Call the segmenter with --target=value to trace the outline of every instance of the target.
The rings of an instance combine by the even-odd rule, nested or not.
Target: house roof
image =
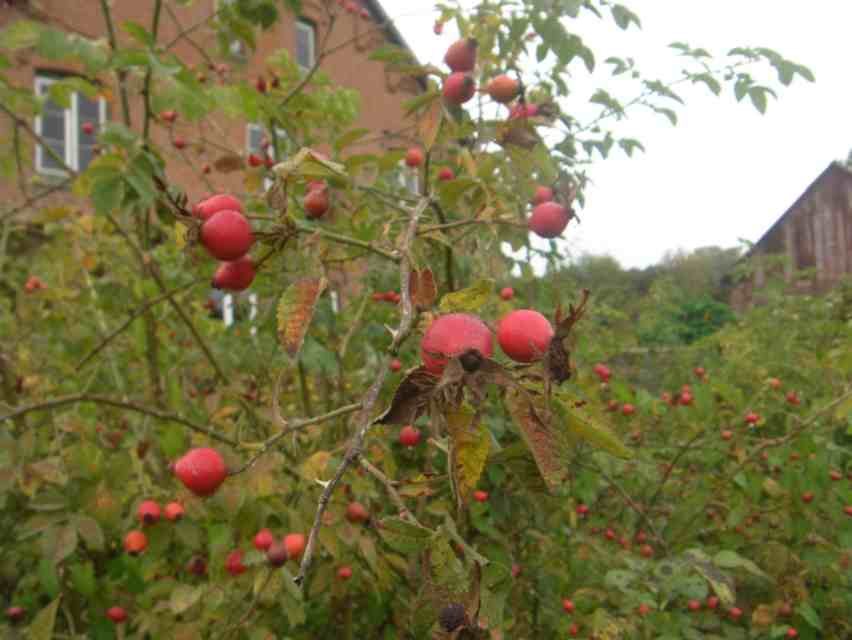
[[[788,216],[799,207],[799,205],[811,195],[828,176],[835,172],[840,172],[849,178],[852,178],[852,171],[838,161],[832,161],[810,184],[805,190],[761,237],[743,257],[746,258],[752,255],[754,251],[765,243],[773,233],[777,229],[781,227]]]
[[[412,48],[405,39],[383,7],[379,0],[363,0],[364,4],[367,9],[377,20],[383,27],[390,41],[397,45],[406,49],[412,56],[417,64],[419,64],[416,54]],[[425,90],[427,85],[425,78],[418,76],[416,79],[419,85]]]

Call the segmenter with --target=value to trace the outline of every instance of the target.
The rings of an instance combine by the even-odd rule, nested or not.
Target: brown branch
[[[364,396],[356,423],[357,427],[351,439],[344,457],[331,480],[326,483],[321,494],[302,560],[299,573],[295,579],[296,585],[303,585],[313,560],[314,551],[323,516],[333,493],[348,468],[360,457],[366,435],[373,422],[373,410],[389,370],[388,366],[381,366],[375,380]],[[393,332],[393,338],[387,353],[391,356],[395,355],[413,327],[415,311],[411,298],[409,286],[412,260],[411,252],[419,220],[430,203],[430,198],[424,198],[411,210],[408,226],[399,252],[402,256],[400,266],[400,287],[402,299],[402,315],[397,330]]]
[[[357,247],[362,248],[394,262],[399,262],[400,258],[396,253],[389,252],[374,246],[372,244],[347,236],[322,229],[309,227],[296,221],[295,225],[297,230],[302,233],[316,234],[331,241]]]
[[[116,74],[119,84],[124,124],[129,128],[131,125],[131,119],[128,93],[126,84],[127,72],[123,69],[117,69]],[[117,40],[108,0],[100,0],[101,7],[107,29],[108,39],[111,49],[114,53],[118,50]]]
[[[123,323],[108,336],[77,364],[76,368],[80,370],[113,340],[132,324],[134,320],[146,312],[147,310],[174,295],[191,288],[206,280],[202,278],[198,279],[175,288],[149,301],[144,305],[138,309]]]
[[[218,441],[237,447],[238,443],[232,439],[193,422],[179,415],[158,410],[136,403],[103,396],[83,393],[58,398],[31,405],[20,407],[5,415],[0,417],[0,423],[6,420],[11,420],[35,411],[45,410],[85,402],[90,402],[133,411],[162,420],[176,422]]]
[[[0,216],[0,222],[1,222],[13,217],[19,213],[28,210],[34,204],[40,200],[58,191],[64,190],[74,179],[69,177],[35,194],[19,205]]]
[[[152,70],[150,67],[145,74],[144,85],[142,93],[144,101],[143,130],[143,145],[147,145],[149,137],[151,114],[150,88],[152,76]],[[162,0],[155,0],[154,12],[151,31],[153,40],[156,41],[158,33],[162,4]]]
[[[376,478],[384,487],[391,499],[397,507],[399,512],[399,517],[408,521],[414,524],[419,524],[416,518],[407,507],[402,498],[396,490],[392,482],[386,475],[364,458],[362,456],[359,461],[361,467]]]

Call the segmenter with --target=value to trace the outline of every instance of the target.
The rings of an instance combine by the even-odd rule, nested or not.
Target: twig
[[[340,243],[365,249],[394,262],[399,262],[400,258],[397,254],[389,252],[374,246],[372,244],[353,238],[322,229],[309,227],[297,222],[296,227],[300,232],[305,233],[317,234],[321,237]]]
[[[375,477],[384,487],[391,499],[398,508],[400,517],[414,524],[419,524],[416,518],[407,507],[399,494],[394,487],[392,482],[386,475],[364,458],[362,456],[359,461],[362,468]]]
[[[0,417],[0,423],[6,420],[11,420],[35,411],[44,410],[85,402],[90,402],[133,411],[165,421],[172,421],[184,425],[192,430],[206,435],[215,440],[237,447],[239,443],[226,436],[222,435],[203,426],[196,424],[177,414],[160,411],[136,403],[98,395],[84,393],[66,396],[31,405],[20,407],[5,415]]]
[[[693,444],[699,440],[704,434],[704,430],[700,430],[697,434],[683,445],[672,460],[667,466],[666,471],[658,487],[647,503],[649,509],[653,506],[661,493],[666,483],[680,458],[691,448]]]
[[[117,69],[116,74],[119,82],[119,86],[124,124],[129,127],[131,126],[131,119],[129,101],[126,83],[127,72],[123,69]],[[108,2],[107,0],[101,0],[100,3],[107,29],[108,39],[111,50],[115,53],[118,48],[116,36],[113,22]]]
[[[165,300],[185,290],[193,287],[206,280],[198,277],[198,279],[175,288],[149,301],[144,305],[138,309],[121,325],[110,334],[96,347],[77,364],[76,369],[81,369],[113,340],[119,335],[137,318],[146,312],[147,310]]]
[[[295,579],[296,585],[303,585],[312,562],[317,538],[325,511],[333,493],[346,471],[360,456],[366,435],[372,424],[372,413],[385,379],[388,374],[389,368],[385,366],[380,368],[375,380],[368,390],[362,401],[356,429],[348,446],[344,457],[331,480],[326,483],[319,500],[315,516],[308,538],[299,573]],[[428,206],[431,199],[424,197],[410,212],[409,223],[400,248],[401,259],[400,268],[400,287],[402,299],[402,315],[398,328],[393,334],[392,342],[388,350],[390,355],[395,355],[413,327],[415,311],[411,298],[409,286],[412,260],[411,250],[420,217]]]
[[[151,114],[150,88],[153,70],[149,68],[146,73],[144,81],[144,85],[142,93],[144,101],[143,130],[143,144],[146,145],[149,137]],[[151,31],[153,40],[157,40],[162,4],[162,0],[155,0]]]
[[[73,178],[65,178],[62,181],[50,186],[28,198],[25,202],[4,213],[0,217],[0,221],[4,221],[14,216],[23,211],[27,210],[38,201],[58,191],[63,190],[72,182]]]

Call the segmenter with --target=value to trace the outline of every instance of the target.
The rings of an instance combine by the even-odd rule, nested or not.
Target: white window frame
[[[419,173],[416,167],[409,167],[403,159],[399,163],[400,170],[398,173],[398,184],[404,189],[415,195],[419,195],[420,184],[419,181]]]
[[[307,72],[316,62],[316,26],[305,18],[297,18],[295,23],[296,27],[296,35],[295,56],[298,67],[304,72]],[[310,51],[309,58],[310,60],[307,66],[303,65],[298,58],[298,39],[300,30],[308,34],[309,49]]]
[[[64,161],[67,166],[76,171],[81,171],[79,160],[79,134],[82,124],[79,120],[79,92],[72,92],[70,99],[70,108],[63,109],[64,121]],[[44,161],[46,154],[42,146],[39,144],[35,146],[35,169],[38,174],[65,177],[68,173],[62,169],[45,166]],[[61,80],[63,78],[37,73],[34,80],[34,88],[36,96],[47,96],[51,85]],[[102,126],[107,120],[107,104],[105,99],[101,97],[97,99],[98,105],[98,125]],[[35,118],[34,129],[37,135],[42,136],[42,117],[40,113]]]
[[[259,148],[255,149],[252,146],[252,134],[259,132],[261,137],[268,136],[268,131],[265,127],[257,123],[248,123],[246,127],[246,140],[245,147],[248,153],[263,153],[263,149]],[[279,144],[279,152],[282,151],[280,147],[280,143],[289,144],[290,139],[286,131],[280,128],[276,128],[276,134]],[[263,183],[264,192],[272,186],[274,182],[271,178],[265,177]],[[281,161],[274,156],[274,148],[270,139],[270,147],[267,153],[270,156],[276,161]]]

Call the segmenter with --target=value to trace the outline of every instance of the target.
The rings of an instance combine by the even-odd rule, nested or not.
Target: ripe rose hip
[[[351,502],[347,507],[345,516],[348,521],[354,524],[361,523],[368,521],[370,517],[369,511],[361,503],[357,502]]]
[[[321,218],[328,212],[330,205],[330,200],[327,188],[323,187],[310,188],[304,197],[303,204],[307,217],[313,219]]]
[[[185,486],[196,495],[204,497],[214,494],[227,477],[228,470],[224,460],[219,452],[211,448],[196,448],[190,450],[174,464],[174,472]]]
[[[789,404],[796,406],[798,406],[801,402],[798,396],[794,391],[791,391],[786,394],[786,399]]]
[[[635,412],[635,406],[629,403],[625,403],[622,407],[622,414],[625,416],[629,416],[634,414]]]
[[[179,136],[175,136],[172,142],[174,147],[179,150],[184,149],[187,145],[187,141],[183,137]]]
[[[548,239],[557,237],[562,234],[571,218],[571,213],[563,206],[555,202],[550,201],[535,206],[528,221],[528,226],[529,230],[541,237]]]
[[[234,261],[244,256],[252,246],[254,239],[251,227],[247,219],[239,212],[232,210],[223,210],[216,213],[203,223],[200,236],[201,242],[214,257],[222,261]]]
[[[250,153],[247,160],[250,167],[258,167],[264,164],[263,158],[259,155],[254,153]]]
[[[476,92],[476,84],[473,78],[469,74],[459,72],[451,74],[445,81],[443,88],[442,94],[446,102],[456,105],[464,104],[473,98]]]
[[[583,517],[587,516],[590,510],[588,506],[584,504],[579,504],[576,508],[575,510],[577,514],[581,517]]]
[[[644,603],[639,605],[638,610],[638,614],[643,617],[649,614],[650,612],[650,608],[646,603],[645,605]]]
[[[490,81],[486,87],[486,91],[491,98],[497,102],[503,104],[510,102],[517,96],[520,87],[518,81],[504,74],[497,76]]]
[[[438,179],[441,181],[449,181],[454,179],[455,177],[453,170],[447,167],[440,168],[438,175]]]
[[[186,571],[192,575],[202,577],[206,575],[207,571],[207,562],[202,556],[195,556],[186,564]]]
[[[579,633],[579,627],[576,623],[572,623],[569,627],[568,630],[568,634],[573,637],[576,637]]]
[[[216,213],[225,210],[231,210],[239,213],[243,213],[243,207],[241,202],[233,196],[228,194],[217,194],[203,200],[196,204],[192,211],[193,216],[205,221]]]
[[[653,557],[654,554],[653,547],[647,544],[643,544],[640,548],[639,552],[642,557],[649,558]]]
[[[85,122],[81,124],[81,129],[86,135],[91,135],[95,132],[95,127],[94,123],[90,122]]]
[[[6,616],[9,621],[13,623],[19,622],[21,620],[25,617],[26,612],[24,608],[19,606],[12,606],[6,609]]]
[[[802,501],[807,504],[812,502],[814,498],[814,494],[811,492],[805,492],[802,496]]]
[[[287,550],[283,542],[274,542],[267,548],[266,552],[267,560],[270,565],[274,567],[281,567],[287,562],[288,558]]]
[[[688,391],[682,391],[679,396],[679,403],[684,406],[688,406],[692,404],[693,400],[692,394]]]
[[[139,555],[146,549],[148,541],[146,535],[141,531],[137,530],[133,530],[126,535],[124,539],[124,545],[125,551],[131,555]]]
[[[345,581],[350,579],[353,574],[351,567],[347,566],[342,566],[338,571],[337,575],[338,579]]]
[[[242,291],[248,288],[252,283],[256,274],[255,265],[252,259],[246,255],[236,260],[229,262],[225,262],[220,265],[214,275],[212,283],[213,288],[232,291]]]
[[[395,358],[394,360],[393,358],[389,364],[389,367],[391,371],[396,372],[400,371],[402,367],[402,364],[400,360]]]
[[[166,505],[164,510],[165,516],[167,520],[172,521],[177,521],[181,519],[184,514],[184,510],[183,506],[179,503],[175,502],[171,502]]]
[[[534,310],[526,309],[511,311],[499,321],[497,328],[497,340],[502,350],[508,357],[517,362],[527,363],[539,360],[547,351],[554,334],[553,328],[549,321],[540,313]]]
[[[436,21],[433,26],[433,33],[436,35],[441,35],[443,31],[443,29],[444,23],[440,21]]]
[[[159,521],[161,513],[160,506],[156,501],[150,500],[146,500],[140,504],[137,510],[137,517],[142,525],[149,525],[154,524]]]
[[[563,599],[562,605],[565,612],[570,613],[574,612],[575,608],[575,606],[572,600],[568,599]]]
[[[695,599],[688,601],[688,609],[693,612],[698,611],[701,609],[701,602],[698,600],[693,600]]]
[[[473,497],[475,501],[482,503],[487,502],[489,495],[487,492],[481,490],[477,490],[473,492]]]
[[[798,633],[796,629],[792,627],[790,627],[787,631],[785,635],[788,638],[794,638],[798,637]]]
[[[537,185],[534,195],[531,201],[532,206],[536,206],[553,200],[554,193],[552,188],[541,185]]]
[[[243,551],[238,549],[230,552],[226,559],[226,569],[231,576],[237,576],[247,571],[247,567],[242,563]]]
[[[693,369],[693,373],[699,378],[703,378],[705,374],[705,369],[702,367],[696,367]]]
[[[420,431],[412,425],[406,425],[400,430],[399,437],[399,441],[402,446],[409,447],[415,447],[420,441]]]
[[[753,425],[758,423],[760,419],[759,415],[753,412],[748,412],[745,417],[745,422],[748,424]]]
[[[414,147],[408,150],[405,157],[405,164],[410,167],[417,167],[421,165],[424,160],[424,156],[423,152],[420,148]]]
[[[274,542],[274,536],[268,528],[263,528],[254,536],[253,543],[256,549],[263,551],[267,551]]]
[[[741,617],[743,613],[741,609],[737,607],[734,607],[729,610],[729,616],[732,620],[736,621],[737,620]]]
[[[117,606],[115,606],[108,609],[106,613],[106,617],[110,619],[114,623],[119,624],[125,622],[127,618],[127,614],[124,608]]]
[[[500,298],[506,301],[511,300],[514,296],[514,292],[513,288],[509,287],[504,287],[500,292]]]
[[[721,432],[721,436],[723,440],[731,440],[733,437],[733,432],[729,430],[724,430]]]
[[[539,113],[538,105],[529,103],[525,104],[517,103],[510,108],[509,120],[514,120],[514,119],[535,117]]]
[[[45,288],[45,286],[41,279],[36,276],[30,276],[25,283],[24,288],[27,293],[31,293],[38,290]]]
[[[160,113],[160,119],[169,124],[174,123],[177,117],[177,112],[172,110],[167,110]]]
[[[284,537],[283,542],[289,558],[298,559],[304,551],[306,544],[306,535],[299,533],[291,533]]]
[[[421,357],[426,368],[432,374],[440,376],[443,372],[449,357],[457,357],[470,350],[477,350],[484,358],[490,358],[493,353],[493,344],[491,332],[481,319],[474,315],[459,313],[453,313],[441,316],[435,319],[426,331],[421,342]]]
[[[706,602],[707,608],[713,610],[717,609],[719,604],[719,600],[717,596],[713,596],[708,597]]]
[[[444,61],[453,72],[470,72],[475,68],[478,44],[476,40],[471,38],[456,41],[448,48],[445,54]]]

